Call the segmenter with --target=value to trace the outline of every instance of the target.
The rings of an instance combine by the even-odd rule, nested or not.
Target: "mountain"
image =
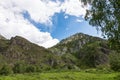
[[[17,62],[24,63],[26,65],[37,65],[41,67],[52,67],[56,62],[57,64],[58,59],[57,61],[57,56],[50,51],[44,48],[32,43],[25,39],[21,37],[17,36],[16,37],[12,37],[10,40],[4,39],[1,38],[0,41],[0,61],[2,64],[0,64],[0,66],[4,65],[4,64],[8,64],[12,66],[14,66],[14,64],[19,63]]]
[[[70,64],[70,66],[72,62],[72,66],[75,65],[79,67],[96,67],[100,65],[107,65],[109,62],[109,57],[108,57],[111,51],[108,46],[107,41],[107,40],[96,37],[95,37],[88,35],[80,33],[78,33],[74,35],[67,38],[63,40],[59,43],[53,47],[48,50],[50,50],[55,54],[59,55],[66,64]]]
[[[79,33],[76,34],[71,36],[63,40],[59,43],[53,47],[51,48],[52,52],[56,53],[57,52],[57,54],[71,53],[78,52],[80,48],[84,47],[82,46],[89,43],[92,43],[96,41],[106,41],[102,39],[97,37],[93,37],[85,34]],[[58,49],[59,51],[56,50]]]
[[[0,39],[7,39],[1,35],[0,34]]]
[[[95,37],[80,33],[78,33],[76,34],[71,36],[61,41],[61,42],[54,46],[48,49],[44,48],[30,42],[26,39],[19,36],[13,37],[9,40],[5,39],[4,37],[0,36],[0,62],[3,64],[0,64],[0,67],[6,64],[11,65],[9,66],[14,67],[17,63],[24,64],[26,65],[24,66],[31,65],[38,66],[42,69],[47,69],[51,68],[60,69],[74,69],[85,68],[96,67],[100,65],[109,65],[109,55],[111,52],[111,51],[108,46],[107,42],[108,41],[97,37]]]

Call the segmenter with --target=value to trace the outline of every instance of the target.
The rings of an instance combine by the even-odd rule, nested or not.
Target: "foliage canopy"
[[[89,9],[88,9],[86,14],[85,19],[89,21],[89,24],[96,27],[97,29],[102,31],[104,37],[107,37],[109,40],[110,47],[116,50],[120,51],[120,15],[119,17],[120,9],[120,0],[81,0],[84,4],[85,5],[90,5]]]

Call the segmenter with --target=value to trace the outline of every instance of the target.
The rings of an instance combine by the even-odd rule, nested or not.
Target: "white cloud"
[[[84,16],[85,12],[85,9],[81,7],[81,2],[80,4],[79,0],[65,0],[64,4],[58,1],[54,2],[49,0],[23,0],[0,0],[0,34],[1,34],[7,38],[9,39],[14,36],[18,35],[23,37],[29,40],[34,43],[38,44],[38,45],[46,47],[50,47],[58,43],[59,41],[57,39],[53,39],[49,32],[42,32],[26,19],[24,19],[23,12],[26,11],[28,12],[32,20],[33,20],[40,23],[51,26],[52,24],[52,16],[56,13],[58,13],[64,10],[65,14],[74,16],[78,17],[80,16]]]
[[[10,4],[15,5],[16,8],[19,9],[19,13],[21,10],[21,12],[25,10],[26,11],[28,11],[31,17],[34,21],[42,23],[48,25],[48,24],[51,25],[52,24],[51,19],[51,18],[55,13],[60,12],[59,6],[60,4],[60,2],[54,2],[46,0],[42,1],[44,0],[33,0],[35,1],[31,0],[23,0],[25,1],[19,0],[9,0],[10,2]],[[5,3],[6,5],[6,1],[8,4],[8,0],[3,0]],[[13,5],[12,8],[13,10]]]
[[[65,0],[65,1],[61,6],[62,12],[63,10],[66,14],[78,17],[83,16],[85,15],[87,7],[84,7],[83,9],[82,4],[79,0]]]
[[[70,18],[68,16],[64,16],[65,19]]]
[[[5,0],[1,0],[0,3],[0,34],[1,34],[7,38],[8,39],[9,39],[14,36],[18,35],[23,37],[29,40],[34,43],[39,44],[37,45],[43,46],[47,48],[52,46],[59,42],[57,39],[53,39],[50,34],[51,33],[46,32],[42,32],[33,25],[27,20],[25,20],[21,12],[25,10],[21,8],[18,7],[18,5],[17,7],[15,3],[13,4],[12,0],[11,1],[9,0],[10,1]],[[19,0],[15,0],[18,1],[19,3]],[[40,21],[43,22],[45,21]]]
[[[28,11],[28,12],[30,15],[30,16],[34,21],[48,25],[52,25],[51,19],[52,21],[52,17],[55,13],[59,13],[61,11],[65,12],[65,14],[66,14],[78,17],[80,16],[84,16],[86,12],[85,7],[83,9],[81,2],[78,0],[66,0],[64,1],[66,2],[62,3],[59,1],[54,2],[49,0],[24,0],[25,1],[19,0],[0,0],[0,4],[3,5],[4,5],[5,8],[9,8],[10,10],[14,12],[18,12],[19,14],[19,12]]]
[[[80,19],[79,19],[75,20],[80,23],[84,21]]]

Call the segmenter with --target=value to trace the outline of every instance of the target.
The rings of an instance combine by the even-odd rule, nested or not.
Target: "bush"
[[[36,68],[36,72],[42,72],[42,71],[41,67],[37,65]]]
[[[25,71],[28,72],[36,72],[36,67],[32,65],[28,65],[30,66],[27,66]]]
[[[110,58],[110,66],[112,70],[116,71],[120,71],[120,53],[117,53],[113,52],[115,53],[111,53]]]
[[[0,70],[0,75],[8,75],[12,73],[12,69],[7,65],[4,65]]]
[[[15,65],[14,63],[13,72],[16,73],[24,73],[25,71],[25,67],[23,63],[16,63]]]
[[[120,75],[118,75],[113,79],[117,80],[120,80]]]
[[[114,70],[111,70],[109,64],[105,64],[103,65],[99,65],[95,68],[98,70],[105,72],[112,72]]]

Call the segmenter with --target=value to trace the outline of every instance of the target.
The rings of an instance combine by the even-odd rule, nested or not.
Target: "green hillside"
[[[26,72],[30,72],[47,70],[56,69],[65,70],[72,69],[79,70],[83,68],[85,69],[88,68],[95,68],[101,66],[109,67],[110,63],[109,62],[109,56],[112,51],[109,48],[106,40],[100,38],[87,35],[86,34],[78,33],[63,40],[59,43],[51,48],[47,49],[32,43],[25,39],[19,36],[13,37],[9,40],[6,39],[2,37],[0,39],[0,62],[3,64],[0,64],[0,69],[7,70],[5,69],[11,70],[15,73],[20,73],[24,72],[23,69]],[[2,72],[4,72],[3,70]]]
[[[25,66],[30,65],[36,65],[42,68],[53,67],[53,65],[57,63],[58,59],[55,55],[55,54],[52,53],[48,50],[35,44],[34,44],[23,38],[18,36],[11,38],[10,40],[0,39],[0,62],[4,64],[0,64],[0,66],[7,64],[11,66],[13,66],[17,63],[21,63],[27,65]]]
[[[87,35],[86,34],[78,33],[79,34],[74,34],[76,35],[71,36],[68,38],[63,40],[55,46],[49,49],[52,51],[52,52],[65,58],[61,59],[67,63],[67,64],[71,64],[72,63],[77,66],[80,67],[96,67],[100,65],[109,65],[109,59],[108,57],[111,51],[108,46],[107,42],[108,41],[100,38]]]

